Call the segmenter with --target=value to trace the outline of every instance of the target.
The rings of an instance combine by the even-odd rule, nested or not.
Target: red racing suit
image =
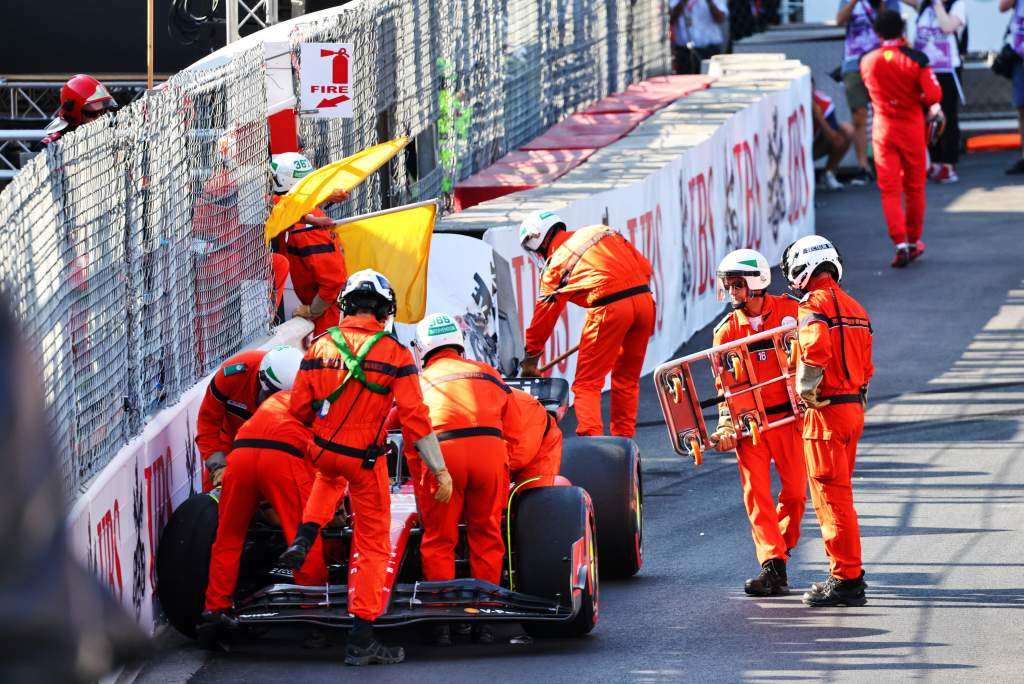
[[[874,370],[872,362],[872,329],[867,313],[859,303],[846,293],[827,275],[817,275],[809,282],[808,293],[800,302],[799,363],[825,369],[818,390],[819,400],[829,399],[831,403],[819,409],[809,408],[805,413],[803,431],[804,449],[812,499],[820,524],[826,553],[830,561],[830,574],[842,579],[855,579],[861,576],[861,546],[858,520],[854,506],[851,480],[856,458],[857,444],[863,430],[866,389]]]
[[[317,473],[301,521],[322,525],[331,520],[347,486],[354,516],[354,528],[349,580],[349,612],[371,622],[383,612],[386,565],[391,554],[390,533],[390,500],[386,459],[379,457],[371,468],[363,467],[368,448],[382,441],[382,425],[394,401],[404,426],[412,440],[419,440],[431,432],[430,418],[423,399],[412,354],[394,336],[384,334],[370,349],[362,365],[367,382],[383,388],[383,393],[376,392],[355,378],[347,383],[334,401],[323,401],[337,391],[349,374],[333,336],[328,334],[317,339],[307,352],[295,380],[290,407],[292,414],[305,425],[313,427],[313,442],[309,455]],[[345,316],[337,329],[353,353],[359,353],[364,343],[383,330],[383,324],[370,315]]]
[[[311,305],[315,294],[330,305],[323,314],[314,321],[314,336],[320,335],[328,329],[338,325],[340,314],[337,298],[347,279],[348,275],[342,248],[338,242],[333,228],[324,228],[299,223],[287,230],[277,238],[277,250],[287,256],[293,287],[296,295],[303,305]],[[319,208],[309,212],[317,216],[326,216]],[[281,196],[274,196],[275,205]]]
[[[221,452],[226,455],[231,451],[236,434],[242,425],[251,418],[259,404],[262,388],[259,379],[260,366],[266,351],[253,350],[241,352],[227,359],[213,375],[198,412],[195,442],[204,463],[214,452]],[[212,487],[208,472],[204,466],[203,491],[209,491]]]
[[[639,381],[648,342],[655,327],[655,304],[648,285],[653,270],[648,260],[625,238],[607,226],[596,225],[557,234],[550,243],[548,263],[541,277],[539,292],[531,323],[525,334],[525,351],[528,356],[539,355],[567,301],[588,309],[581,336],[573,390],[579,435],[602,435],[601,394],[607,374],[612,373],[610,434],[630,437],[634,436],[639,396]]]
[[[280,391],[265,400],[250,419],[238,430],[224,475],[219,504],[219,519],[216,539],[212,551],[205,606],[207,610],[224,610],[231,607],[237,579],[241,554],[252,518],[262,500],[269,502],[279,518],[286,539],[294,538],[312,485],[315,471],[306,459],[312,434],[309,429],[289,413],[290,391]],[[319,536],[302,566],[295,574],[295,583],[316,586],[326,583],[327,572]]]
[[[514,447],[509,442],[509,468],[511,482],[522,483],[537,476],[542,479],[526,485],[523,489],[535,487],[552,485],[554,477],[559,474],[561,466],[563,435],[556,421],[544,408],[537,399],[528,393],[512,387],[512,398],[518,407],[521,428],[518,437],[518,442]]]
[[[872,142],[883,211],[892,241],[898,247],[913,245],[922,237],[924,223],[927,138],[924,110],[941,101],[942,92],[924,54],[908,47],[903,39],[883,41],[881,47],[868,53],[860,61],[860,71],[874,109]],[[905,199],[905,210],[900,201]]]
[[[407,424],[403,421],[405,452],[415,487],[424,530],[421,545],[422,568],[427,581],[454,579],[455,575],[455,548],[458,541],[458,523],[465,518],[471,577],[500,585],[505,546],[501,530],[501,517],[508,495],[508,454],[506,443],[515,450],[520,432],[517,406],[508,387],[496,370],[484,363],[462,358],[455,350],[441,349],[429,357],[420,379],[433,427],[438,436],[446,464],[453,481],[453,492],[449,503],[436,502],[430,489],[419,484],[426,468],[412,446]]]
[[[751,524],[752,535],[759,564],[771,559],[786,559],[789,550],[795,547],[799,539],[801,522],[806,505],[807,478],[801,433],[801,422],[797,421],[762,432],[760,444],[755,445],[750,437],[739,439],[736,450],[745,508]],[[745,338],[758,332],[798,321],[798,303],[790,297],[766,294],[759,324],[756,328],[744,310],[732,310],[714,329],[714,346]],[[781,371],[770,340],[748,346],[758,382],[781,376]],[[774,383],[764,388],[762,396],[769,419],[777,419],[793,412],[786,388],[781,383]],[[773,460],[781,485],[777,505],[771,490],[770,464]],[[719,405],[722,413],[729,414],[725,403]],[[717,381],[719,393],[724,388]]]

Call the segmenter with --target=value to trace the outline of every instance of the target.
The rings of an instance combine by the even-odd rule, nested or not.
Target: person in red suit
[[[926,156],[928,140],[925,109],[928,121],[939,134],[944,124],[941,106],[942,90],[924,54],[908,47],[904,38],[904,22],[899,13],[885,10],[879,13],[874,24],[875,30],[882,42],[880,47],[866,54],[860,62],[860,71],[874,109],[872,142],[882,205],[890,236],[896,248],[896,255],[890,266],[902,269],[924,252],[922,237],[925,209]]]

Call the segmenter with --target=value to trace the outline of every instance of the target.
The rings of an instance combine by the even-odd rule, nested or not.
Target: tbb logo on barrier
[[[330,118],[351,118],[353,114],[353,95],[352,78],[354,63],[354,49],[352,43],[306,43],[301,45],[300,85],[301,89],[301,113]]]

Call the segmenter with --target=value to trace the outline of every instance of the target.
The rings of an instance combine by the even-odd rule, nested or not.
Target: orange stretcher
[[[750,437],[756,445],[764,431],[792,422],[803,410],[794,386],[795,365],[790,359],[798,328],[795,323],[765,331],[661,364],[655,369],[653,378],[673,448],[679,454],[692,457],[696,465],[702,464],[702,452],[710,445],[708,429],[703,416],[703,409],[725,402],[736,426],[738,438]],[[793,412],[771,420],[766,413],[762,390],[773,383],[785,383]],[[777,355],[781,375],[770,378],[757,378],[750,354],[763,353],[764,349],[751,351],[749,345],[771,339],[772,348],[769,352]],[[694,378],[694,367],[705,363],[710,366],[710,371],[722,388],[722,393],[703,399],[698,395]]]

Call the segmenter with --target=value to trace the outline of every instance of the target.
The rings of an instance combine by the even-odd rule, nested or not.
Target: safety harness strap
[[[563,266],[558,285],[553,293],[541,293],[541,299],[550,300],[567,286],[573,271],[586,252],[605,238],[610,236],[616,234],[614,230],[608,227],[603,227],[603,229],[598,231],[579,246],[574,248],[574,250],[568,261]]]
[[[391,390],[387,387],[367,380],[363,364],[370,351],[379,340],[388,335],[387,331],[382,330],[374,334],[366,340],[355,355],[352,351],[340,330],[336,326],[328,329],[328,333],[338,349],[344,364],[348,372],[342,382],[331,394],[325,400],[332,403],[336,401],[349,381],[354,378],[372,392],[379,394],[387,394]],[[315,409],[319,407],[314,404]]]

